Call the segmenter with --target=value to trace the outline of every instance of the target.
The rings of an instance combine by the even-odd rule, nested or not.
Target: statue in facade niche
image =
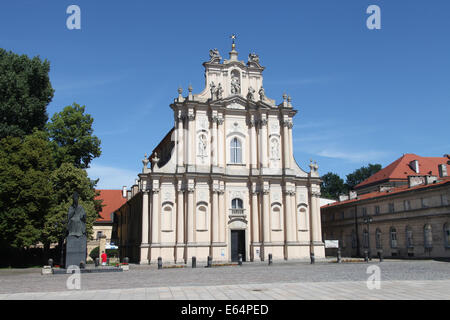
[[[277,139],[273,139],[271,145],[271,155],[272,159],[277,160],[279,159],[279,146],[278,141]]]
[[[239,94],[240,92],[240,80],[238,75],[234,74],[233,73],[231,80],[231,93],[234,94]]]
[[[198,148],[199,146],[198,153],[199,151],[199,156],[203,157],[206,156],[206,140],[204,135],[202,135],[199,137],[199,141]]]
[[[216,89],[215,83],[212,81],[210,85],[211,94],[211,98],[214,99],[217,90]]]
[[[221,83],[219,83],[216,90],[217,99],[222,99],[223,93],[223,89],[221,85]]]
[[[254,99],[254,95],[255,91],[250,85],[248,89],[247,99],[251,101],[255,100]]]

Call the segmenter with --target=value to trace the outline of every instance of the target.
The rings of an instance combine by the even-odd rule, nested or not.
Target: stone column
[[[251,152],[250,159],[251,168],[257,168],[257,147],[256,130],[254,117],[252,115],[252,117],[249,123],[250,129],[250,148]]]
[[[290,153],[289,142],[288,123],[289,122],[285,121],[283,123],[283,158],[284,168],[286,169],[290,168],[290,156],[289,151]]]
[[[251,194],[252,200],[252,206],[251,210],[252,214],[252,239],[254,243],[259,243],[260,241],[259,228],[259,218],[258,201],[257,196],[258,198],[258,193],[256,190],[252,190],[252,196]]]
[[[220,117],[219,117],[217,121],[218,125],[217,145],[218,151],[217,149],[218,161],[218,166],[223,168],[224,167],[226,162],[224,149],[226,142],[225,144],[224,119]]]
[[[225,241],[225,231],[226,227],[225,225],[225,221],[227,214],[226,210],[225,201],[224,191],[221,185],[221,188],[219,192],[219,242],[224,243]]]
[[[212,242],[215,243],[219,242],[219,193],[218,195],[219,191],[218,189],[213,189],[212,217]]]
[[[291,199],[292,197],[293,191],[287,190],[285,192],[285,220],[286,240],[288,242],[292,242],[294,241],[293,226],[294,219],[291,205],[292,203]]]
[[[180,188],[178,189],[177,210],[177,244],[182,244],[185,242],[184,239],[184,192],[185,191]]]
[[[212,131],[213,145],[212,143],[213,149],[213,159],[212,164],[217,167],[218,163],[218,136],[217,127],[218,117],[216,116],[215,115],[212,119]]]
[[[319,218],[320,212],[318,206],[318,198],[321,194],[318,192],[312,191],[311,194],[310,218],[311,230],[311,237],[313,244],[321,241],[320,228],[321,230],[320,223],[320,216]]]
[[[149,236],[149,192],[147,191],[143,191],[142,204],[142,239],[141,244],[144,245],[148,245]]]
[[[194,188],[190,186],[187,190],[188,196],[188,204],[187,231],[187,243],[189,244],[193,243],[194,239],[194,212],[195,214],[194,207]]]
[[[183,126],[184,118],[180,116],[179,116],[177,120],[178,121],[177,136],[178,143],[177,146],[177,157],[178,155],[177,161],[177,165],[179,166],[183,166],[184,164],[184,141],[183,130],[184,130]]]
[[[264,244],[269,243],[270,241],[270,214],[269,193],[269,189],[265,189],[262,191],[263,199],[263,240]]]
[[[267,150],[268,146],[267,127],[267,119],[263,118],[260,122],[261,126],[260,135],[260,147],[261,145],[260,154],[261,167],[266,168],[268,167]]]
[[[289,145],[289,154],[288,158],[289,164],[289,168],[293,168],[294,166],[293,150],[292,130],[293,124],[292,120],[289,120],[288,124],[289,142],[288,147]]]
[[[188,119],[189,123],[188,126],[188,132],[187,130],[189,144],[188,147],[189,159],[188,164],[192,166],[195,165],[195,153],[196,149],[195,138],[196,138],[195,131],[195,115],[193,114],[189,114]]]
[[[159,189],[155,188],[153,189],[152,200],[152,219],[151,223],[152,233],[152,244],[156,244],[159,243],[159,217],[160,213],[159,206]]]

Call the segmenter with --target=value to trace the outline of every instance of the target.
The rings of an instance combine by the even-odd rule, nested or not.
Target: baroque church
[[[303,171],[294,160],[292,135],[293,119],[297,112],[292,106],[290,97],[285,94],[280,104],[267,96],[263,87],[263,70],[258,55],[250,53],[247,63],[239,60],[234,41],[228,59],[222,59],[217,49],[210,50],[210,60],[204,63],[206,81],[204,90],[196,95],[190,85],[187,96],[183,96],[182,88],[178,89],[178,96],[170,106],[174,114],[174,126],[152,152],[142,160],[143,168],[131,190],[123,189],[123,195],[128,201],[115,212],[113,234],[122,257],[129,257],[130,261],[143,264],[154,263],[161,257],[165,263],[185,263],[195,256],[198,261],[205,261],[210,255],[214,262],[237,261],[240,254],[244,261],[265,261],[270,253],[274,259],[309,259],[311,252],[318,258],[324,257],[324,245],[322,241],[319,198],[320,194],[320,181],[317,164],[310,162],[310,172]]]

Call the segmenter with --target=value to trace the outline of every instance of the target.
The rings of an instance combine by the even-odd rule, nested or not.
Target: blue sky
[[[230,48],[229,34],[238,33],[237,48],[240,60],[246,60],[249,52],[257,52],[264,67],[264,87],[268,96],[281,102],[283,91],[292,96],[294,106],[299,111],[294,120],[294,155],[299,165],[307,171],[310,158],[318,162],[321,175],[331,170],[342,177],[363,165],[379,163],[385,166],[405,153],[414,153],[424,156],[440,156],[450,152],[448,125],[450,117],[450,18],[450,0],[346,1],[325,0],[311,1],[151,1],[17,0],[0,2],[0,47],[31,56],[39,55],[51,62],[51,81],[55,91],[54,99],[48,107],[49,117],[74,102],[87,106],[85,110],[93,116],[95,134],[102,140],[102,156],[94,160],[88,172],[92,178],[100,178],[98,188],[120,188],[124,185],[130,186],[141,169],[144,153],[150,153],[173,125],[173,114],[169,105],[177,95],[177,87],[182,86],[185,95],[190,82],[197,94],[204,88],[203,62],[209,59],[209,49],[217,48],[226,59]],[[381,30],[370,30],[366,27],[367,7],[376,3],[381,9]],[[66,29],[67,7],[76,3],[81,9],[81,30]]]

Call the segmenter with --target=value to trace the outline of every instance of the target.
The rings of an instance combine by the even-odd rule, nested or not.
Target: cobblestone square
[[[264,263],[246,263],[242,266],[233,266],[206,268],[202,266],[159,270],[153,265],[131,265],[129,272],[81,274],[81,290],[67,290],[66,282],[70,275],[40,275],[40,269],[0,269],[0,299],[53,299],[114,300],[118,299],[135,300],[149,299],[154,300],[257,300],[264,299],[275,300],[304,299],[308,300],[337,299],[351,300],[368,299],[441,299],[450,300],[450,266],[449,262],[429,261],[387,261],[380,263],[375,260],[369,263],[358,262],[337,264],[331,260],[312,265],[306,262],[279,262],[269,266]],[[380,267],[380,289],[369,289],[367,282],[372,273],[367,273],[369,265]]]

